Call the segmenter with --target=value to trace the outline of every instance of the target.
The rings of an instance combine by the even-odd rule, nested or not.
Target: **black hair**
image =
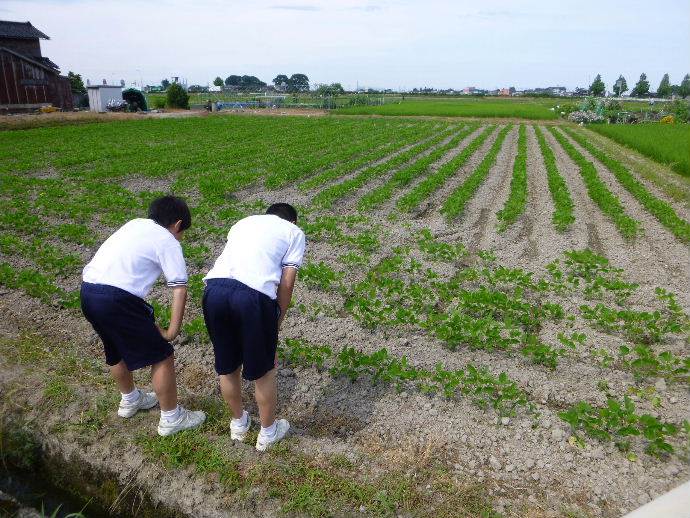
[[[191,227],[191,214],[187,203],[181,198],[172,195],[168,195],[154,199],[149,206],[148,213],[148,217],[160,225],[166,228],[181,220],[182,224],[180,230],[185,230]]]
[[[293,223],[297,221],[297,212],[295,208],[291,205],[287,203],[274,203],[267,209],[266,214],[278,216],[283,219]]]

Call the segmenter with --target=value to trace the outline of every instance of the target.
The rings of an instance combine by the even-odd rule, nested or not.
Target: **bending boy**
[[[169,342],[179,334],[187,295],[187,272],[180,242],[185,230],[191,226],[191,215],[187,204],[180,198],[166,196],[154,200],[149,207],[148,219],[139,218],[129,221],[107,239],[84,269],[81,291],[81,305],[83,313],[103,342],[106,361],[122,395],[118,411],[120,417],[131,418],[137,411],[149,409],[160,403],[161,415],[157,432],[164,436],[200,425],[206,419],[202,411],[190,411],[178,405],[173,348]],[[173,292],[170,326],[166,331],[155,324],[153,307],[144,300],[162,272]],[[151,366],[153,393],[142,392],[135,387],[131,371]]]
[[[286,435],[290,424],[284,419],[275,420],[277,400],[276,371],[278,331],[287,311],[292,296],[297,270],[302,263],[305,246],[304,232],[296,226],[297,212],[290,204],[278,203],[269,207],[266,214],[244,218],[231,227],[225,248],[205,278],[206,286],[203,298],[203,314],[215,352],[215,367],[219,377],[221,392],[233,415],[231,423],[231,439],[243,441],[250,427],[250,417],[243,408],[240,373],[244,379],[255,381],[255,395],[262,427],[256,442],[256,450],[263,451]]]

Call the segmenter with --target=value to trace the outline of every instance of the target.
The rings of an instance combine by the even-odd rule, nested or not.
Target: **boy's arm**
[[[278,323],[279,330],[286,314],[291,300],[297,273],[297,268],[287,266],[282,269],[281,279],[277,291],[277,299],[281,312]]]
[[[165,340],[170,341],[174,340],[179,334],[184,313],[187,295],[187,286],[177,286],[173,288],[173,299],[171,309],[170,325],[168,329],[166,330],[161,329],[161,334]]]

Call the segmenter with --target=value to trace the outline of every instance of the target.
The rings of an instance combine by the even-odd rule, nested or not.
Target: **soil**
[[[315,456],[341,454],[362,464],[359,471],[373,476],[398,468],[412,470],[431,461],[442,463],[455,479],[477,481],[487,489],[497,509],[509,516],[564,516],[573,509],[597,517],[619,517],[690,478],[690,465],[677,455],[662,460],[638,451],[638,461],[631,462],[611,444],[590,440],[584,448],[569,443],[569,428],[556,414],[566,406],[581,400],[604,405],[606,398],[596,383],[605,379],[613,393],[623,395],[638,384],[626,369],[601,366],[594,357],[594,349],[617,351],[622,339],[597,331],[578,320],[574,329],[588,334],[585,346],[562,359],[555,371],[534,364],[520,355],[465,349],[449,350],[437,339],[414,329],[367,330],[345,311],[316,316],[293,310],[285,321],[281,336],[330,345],[335,351],[352,344],[369,353],[385,347],[392,355],[405,355],[413,365],[433,369],[437,362],[452,370],[470,363],[487,366],[493,373],[506,372],[537,403],[538,417],[520,413],[506,420],[461,398],[448,400],[411,391],[400,392],[364,379],[353,383],[314,369],[282,365],[279,372],[279,414],[291,421],[298,451]],[[629,304],[634,308],[649,308],[657,285],[678,294],[685,312],[690,311],[690,253],[625,191],[602,165],[595,162],[598,173],[646,232],[635,240],[624,240],[611,222],[591,200],[577,168],[550,133],[540,124],[575,203],[575,223],[561,234],[551,224],[553,205],[534,129],[527,127],[528,202],[525,214],[509,229],[499,233],[496,214],[507,200],[517,142],[517,127],[511,129],[487,178],[456,221],[447,221],[439,212],[441,201],[467,177],[488,151],[503,123],[493,120],[497,129],[447,184],[431,197],[424,213],[392,220],[387,218],[401,192],[369,216],[379,230],[382,246],[368,261],[373,265],[400,244],[414,244],[416,231],[427,227],[446,242],[461,242],[472,252],[492,249],[499,264],[545,275],[545,266],[568,250],[589,247],[626,271],[626,278],[641,285]],[[112,420],[107,434],[87,448],[50,439],[50,420],[41,427],[46,442],[83,462],[112,469],[121,484],[136,482],[156,502],[169,502],[189,516],[248,516],[254,513],[225,501],[219,484],[191,472],[170,470],[146,461],[141,452],[128,441],[126,427]],[[0,301],[0,336],[13,337],[28,327],[80,344],[85,353],[100,358],[100,344],[90,327],[76,312],[58,311],[17,292],[5,291]],[[218,395],[210,344],[176,340],[176,362],[183,399]],[[639,409],[677,423],[690,417],[690,395],[686,387],[650,380],[661,403],[657,409],[642,397],[632,396]],[[350,250],[327,241],[309,242],[306,261],[325,262],[344,273],[347,285],[361,279],[365,273],[339,263],[339,255]],[[317,303],[338,309],[343,307],[343,296],[298,284],[293,298],[303,304]],[[380,178],[335,204],[333,215],[355,214],[358,197],[385,179]],[[306,203],[316,191],[307,194],[292,186],[269,193],[271,198]],[[673,335],[664,347],[687,354],[686,339]],[[474,132],[432,167],[439,167],[466,146],[478,132]],[[19,374],[0,364],[0,385],[16,381]],[[559,327],[547,325],[540,332],[540,339],[553,343]],[[251,201],[267,194],[253,189],[237,193],[239,201]],[[591,302],[577,296],[561,302],[571,310]],[[255,512],[267,517],[276,514],[278,507],[269,501]],[[126,179],[124,186],[133,190],[151,188],[137,179]],[[250,385],[244,393],[248,409],[256,416]],[[448,276],[455,266],[424,263]],[[154,426],[154,416],[141,416],[137,426]],[[253,459],[250,446],[228,446],[241,449],[247,463]],[[190,273],[205,273],[215,259],[214,254],[201,269],[190,268]],[[224,244],[220,241],[206,244],[217,254]],[[167,294],[158,288],[154,295],[164,302]],[[186,318],[196,318],[199,309],[195,307]]]

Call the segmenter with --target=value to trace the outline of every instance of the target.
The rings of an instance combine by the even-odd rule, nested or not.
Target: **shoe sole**
[[[119,407],[117,413],[119,417],[125,418],[129,418],[134,416],[139,410],[149,410],[154,407],[158,404],[158,400],[154,400],[156,401],[151,405],[146,407],[139,407],[135,409],[130,409],[124,410]]]

